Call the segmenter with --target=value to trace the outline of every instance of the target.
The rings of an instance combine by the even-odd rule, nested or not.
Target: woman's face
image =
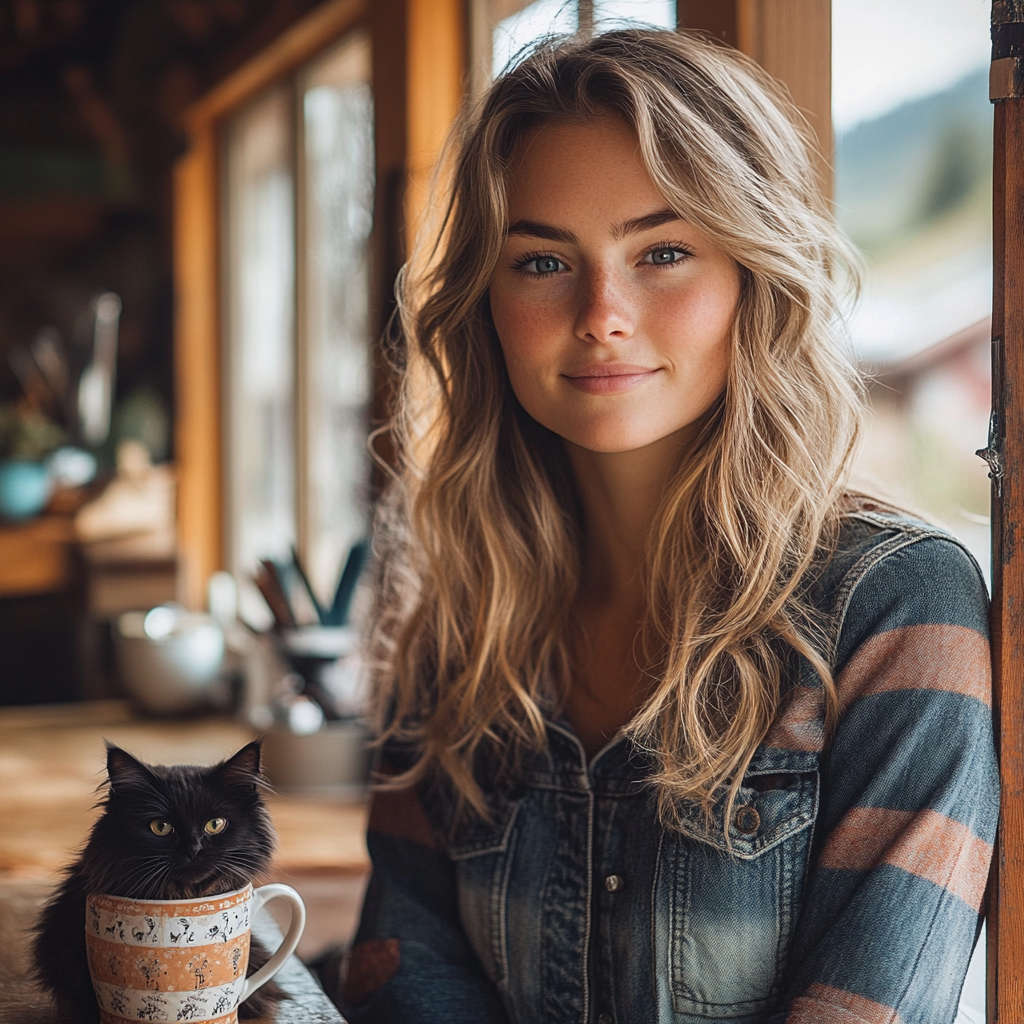
[[[598,452],[630,452],[674,435],[681,442],[724,389],[729,362],[729,337],[741,284],[737,266],[700,231],[672,213],[639,160],[636,137],[624,121],[610,115],[586,124],[554,123],[541,128],[524,142],[509,195],[509,231],[489,291],[492,314],[514,392],[529,415],[571,443]]]

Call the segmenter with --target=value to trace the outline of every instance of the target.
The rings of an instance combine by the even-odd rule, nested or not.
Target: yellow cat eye
[[[166,836],[174,831],[173,827],[169,822],[159,819],[153,819],[149,824],[151,831],[158,836]]]
[[[228,823],[227,819],[218,817],[209,820],[204,827],[205,832],[211,835],[219,834],[225,829]]]

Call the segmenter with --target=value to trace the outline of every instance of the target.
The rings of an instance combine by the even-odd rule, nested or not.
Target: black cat
[[[229,759],[213,767],[147,765],[112,744],[107,743],[108,794],[100,804],[104,811],[96,822],[80,857],[66,871],[66,878],[42,910],[32,951],[36,976],[61,1007],[92,1023],[100,1019],[88,969],[85,944],[86,896],[94,892],[142,900],[191,899],[237,890],[252,882],[268,868],[277,838],[259,790],[265,783],[260,771],[260,741],[246,745]],[[284,995],[272,980],[239,1006],[240,1019],[264,1016]],[[249,975],[269,960],[269,953],[253,938],[248,971]]]

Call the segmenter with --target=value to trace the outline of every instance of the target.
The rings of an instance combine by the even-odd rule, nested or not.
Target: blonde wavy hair
[[[507,230],[506,198],[518,145],[545,122],[620,116],[634,129],[643,163],[670,208],[705,232],[741,268],[741,292],[731,336],[731,364],[724,392],[668,485],[651,531],[645,563],[647,613],[636,648],[649,693],[625,731],[652,759],[662,822],[677,826],[685,800],[708,811],[724,795],[730,808],[747,766],[780,706],[786,669],[795,653],[808,661],[824,682],[829,723],[835,717],[835,688],[818,639],[820,628],[801,596],[811,568],[834,544],[848,465],[858,436],[861,400],[858,376],[835,339],[846,284],[856,277],[856,257],[836,226],[817,182],[808,127],[780,86],[742,54],[685,33],[623,29],[592,38],[544,41],[463,112],[452,133],[430,200],[438,222],[420,238],[400,287],[399,385],[391,428],[400,460],[378,521],[379,576],[371,646],[383,736],[409,742],[415,759],[394,784],[408,785],[432,772],[447,777],[470,808],[487,815],[486,789],[514,776],[522,754],[545,744],[544,715],[557,713],[571,679],[569,620],[580,582],[583,537],[571,474],[561,440],[527,416],[512,392],[489,311],[488,288]]]

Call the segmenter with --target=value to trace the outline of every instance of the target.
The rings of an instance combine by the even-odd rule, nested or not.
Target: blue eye
[[[661,266],[668,265],[678,262],[684,258],[685,253],[678,249],[667,247],[658,247],[647,254],[650,263]]]
[[[567,268],[561,260],[552,256],[542,255],[540,256],[527,256],[516,264],[517,268],[536,276],[549,276]]]

